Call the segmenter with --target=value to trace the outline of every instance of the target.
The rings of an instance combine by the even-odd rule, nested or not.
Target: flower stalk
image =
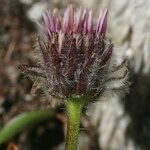
[[[66,137],[65,150],[77,150],[78,140],[79,132],[80,122],[80,118],[83,106],[84,106],[81,100],[79,99],[72,99],[66,102],[67,116],[67,130]]]

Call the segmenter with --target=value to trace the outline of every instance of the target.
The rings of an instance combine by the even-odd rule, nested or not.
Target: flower
[[[113,48],[113,43],[107,42],[105,37],[107,22],[107,9],[103,9],[100,13],[98,21],[96,27],[93,21],[92,12],[91,10],[83,9],[78,9],[75,12],[72,5],[69,5],[66,10],[63,17],[60,16],[57,10],[52,11],[54,12],[46,11],[43,16],[45,24],[42,28],[46,36],[46,40],[45,41],[38,37],[38,43],[39,59],[40,61],[39,66],[35,66],[21,65],[19,68],[22,72],[29,76],[32,79],[41,87],[42,87],[45,94],[48,98],[66,99],[74,97],[85,97],[87,101],[95,100],[102,93],[107,89],[111,89],[109,85],[113,81],[119,80],[125,78],[129,72],[127,70],[123,71],[123,75],[118,77],[114,73],[121,69],[126,65],[126,60],[120,65],[116,67],[111,67],[110,61],[112,56]],[[110,76],[110,74],[114,74],[115,76]],[[116,89],[112,88],[114,90]]]

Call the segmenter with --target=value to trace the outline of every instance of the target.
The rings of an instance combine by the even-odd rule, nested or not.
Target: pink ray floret
[[[96,34],[100,36],[103,35],[105,35],[106,31],[107,21],[107,9],[103,9],[100,13],[98,21],[95,29],[93,22],[92,10],[83,9],[81,8],[74,12],[73,7],[72,5],[69,5],[65,11],[63,18],[62,16],[61,18],[59,14],[55,15],[49,11],[46,11],[43,16],[44,21],[46,26],[46,29],[45,30],[50,37],[52,37],[52,34],[58,32],[56,31],[60,31],[64,34],[67,33],[77,33],[92,34]]]

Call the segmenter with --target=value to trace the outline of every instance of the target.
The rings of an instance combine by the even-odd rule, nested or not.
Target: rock
[[[39,21],[42,17],[43,11],[46,10],[47,6],[47,4],[42,2],[38,2],[34,4],[29,10],[27,14],[28,18],[33,21],[35,22]]]

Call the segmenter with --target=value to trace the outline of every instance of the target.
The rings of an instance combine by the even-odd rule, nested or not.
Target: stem
[[[17,116],[16,116],[6,123],[4,127],[0,130],[0,145],[6,142],[21,132],[25,129],[33,126],[43,121],[48,120],[54,116],[55,112],[53,110],[43,109],[45,110],[40,110],[34,111],[23,113]]]
[[[78,137],[80,124],[80,117],[83,105],[82,102],[82,100],[78,99],[72,99],[68,101],[67,101],[66,105],[67,111],[67,120],[68,118],[67,130],[66,139],[65,150],[77,150],[78,141]]]

